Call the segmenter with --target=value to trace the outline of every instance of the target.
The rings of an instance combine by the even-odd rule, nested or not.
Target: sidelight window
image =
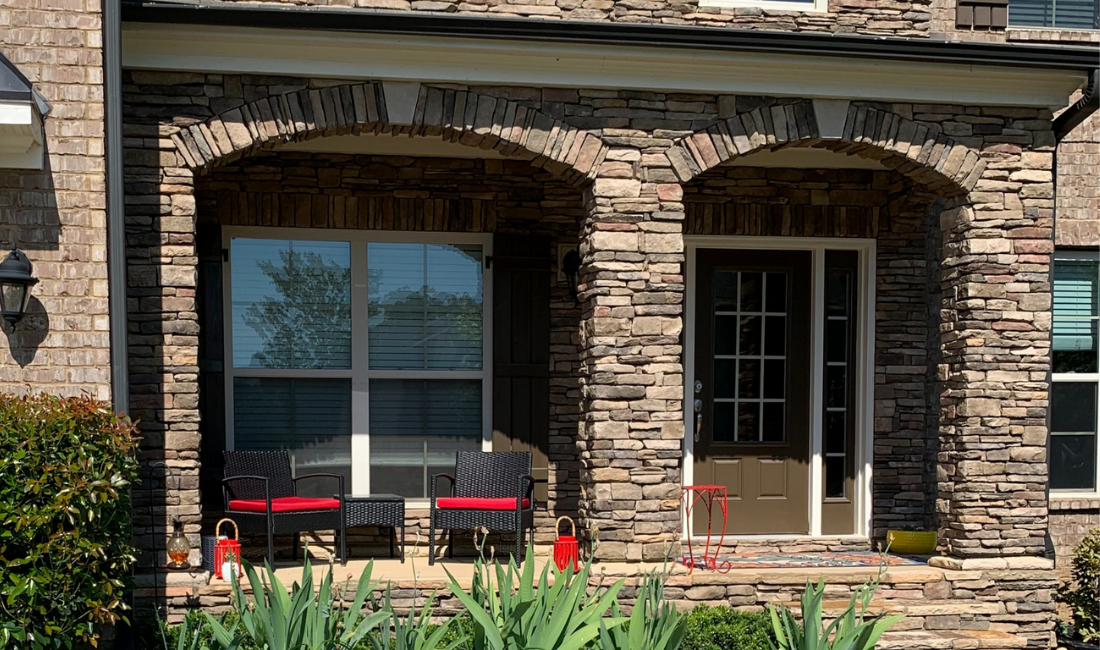
[[[855,406],[855,295],[858,254],[853,251],[825,251],[825,304],[824,351],[825,373],[823,402],[824,495],[826,499],[849,498],[848,478],[850,474],[854,440]]]

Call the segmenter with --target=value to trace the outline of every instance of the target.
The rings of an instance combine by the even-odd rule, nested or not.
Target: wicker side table
[[[345,496],[345,528],[368,525],[377,526],[387,526],[391,528],[390,545],[390,558],[394,557],[397,528],[401,529],[401,542],[402,552],[399,560],[404,563],[405,515],[405,500],[401,496],[389,494],[376,494],[367,496]]]

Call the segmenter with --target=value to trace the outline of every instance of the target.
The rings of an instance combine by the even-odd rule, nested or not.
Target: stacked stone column
[[[989,164],[965,205],[944,211],[940,220],[944,235],[942,336],[941,401],[938,508],[944,552],[974,564],[973,558],[1008,558],[1007,566],[1020,565],[1012,556],[1043,555],[1047,530],[1047,410],[1051,317],[1052,189],[1049,146],[1029,153],[1011,145],[994,145],[983,152]],[[1034,133],[1034,138],[1054,143],[1047,133]]]
[[[586,530],[600,529],[596,557],[605,560],[658,560],[677,552],[680,535],[679,495],[683,434],[682,408],[683,390],[682,342],[684,282],[683,209],[680,185],[665,185],[646,179],[642,163],[646,142],[637,148],[612,146],[586,196],[587,215],[581,232],[582,358],[582,420],[578,439],[582,485],[580,512]]]

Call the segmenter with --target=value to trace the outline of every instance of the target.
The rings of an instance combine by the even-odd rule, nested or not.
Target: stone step
[[[908,631],[889,632],[883,636],[877,645],[878,650],[1014,650],[1026,647],[1028,641],[1020,636],[998,631],[978,631],[964,630],[942,631],[912,630]]]

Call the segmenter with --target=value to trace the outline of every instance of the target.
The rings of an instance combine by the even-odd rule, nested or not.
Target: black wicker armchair
[[[293,477],[289,455],[286,451],[226,451],[223,490],[226,515],[237,523],[242,533],[255,534],[267,533],[268,561],[274,564],[274,535],[332,529],[339,537],[338,557],[342,563],[347,563],[344,506],[345,498],[344,477],[334,474],[312,474]],[[339,498],[309,498],[297,496],[297,481],[322,477],[337,479]]]
[[[531,454],[526,452],[457,452],[454,475],[439,474],[432,476],[429,543],[429,564],[435,564],[435,529],[468,530],[483,527],[491,531],[514,531],[516,535],[515,558],[520,565],[523,559],[524,533],[533,528],[536,503],[533,491],[532,462]],[[448,479],[451,485],[450,495],[441,495],[437,487],[438,479]],[[453,533],[452,542],[448,546],[448,554],[453,557]]]

